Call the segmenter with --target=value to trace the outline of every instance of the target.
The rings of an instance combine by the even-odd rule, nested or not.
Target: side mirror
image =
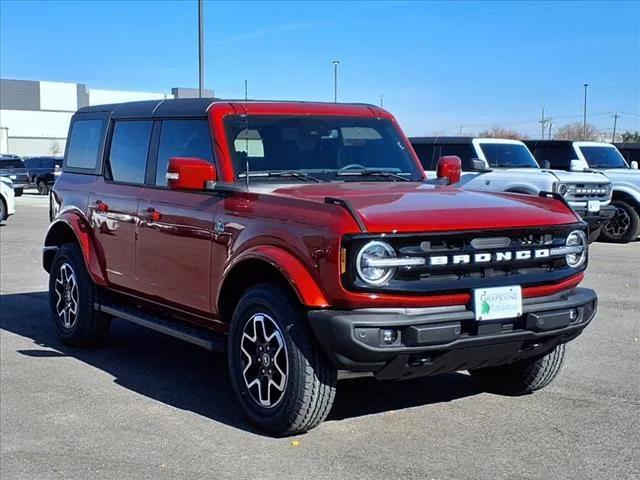
[[[212,164],[205,160],[197,158],[179,157],[170,158],[166,176],[169,188],[177,190],[205,190],[208,182],[214,182],[218,179],[215,168]]]
[[[545,169],[550,169],[551,167],[550,161],[546,160],[545,159],[542,163],[542,168]]]
[[[474,171],[481,171],[479,172],[491,170],[490,169],[485,161],[481,159],[477,158],[472,158],[471,160],[471,164]]]
[[[582,161],[575,159],[570,161],[570,171],[584,171],[584,166]]]
[[[444,156],[440,157],[437,163],[437,179],[446,178],[449,184],[454,184],[459,182],[461,177],[461,159],[457,156]]]
[[[630,165],[631,169],[638,170],[639,166],[637,161],[633,160],[635,161],[631,161]]]

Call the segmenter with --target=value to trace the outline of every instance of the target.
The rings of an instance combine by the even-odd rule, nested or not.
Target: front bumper
[[[523,300],[523,315],[517,318],[480,322],[476,321],[474,312],[464,306],[438,307],[415,309],[367,309],[346,311],[326,310],[309,311],[309,320],[315,335],[329,359],[337,369],[361,372],[373,372],[379,379],[399,379],[503,364],[545,354],[559,344],[567,342],[578,336],[594,317],[597,307],[597,296],[593,290],[581,288],[554,295]],[[391,345],[385,345],[382,339],[382,329],[392,329],[398,337]]]
[[[573,209],[588,225],[590,233],[591,232],[608,222],[615,214],[615,208],[609,204],[601,207],[599,212],[589,212],[586,207],[577,207]]]

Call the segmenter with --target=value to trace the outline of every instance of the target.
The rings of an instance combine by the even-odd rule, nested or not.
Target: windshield
[[[480,143],[479,145],[487,161],[491,167],[498,168],[539,168],[539,166],[526,146],[519,144],[485,143]]]
[[[599,169],[606,169],[629,168],[623,157],[615,147],[601,146],[579,146],[580,150],[584,156],[590,168]]]
[[[248,120],[241,116],[230,116],[224,120],[236,176],[242,179],[246,174],[246,164],[248,159],[250,175],[260,181],[277,180],[301,181],[305,177],[314,181],[373,181],[422,180],[422,173],[402,138],[389,120],[383,119],[350,117],[250,116]]]
[[[25,166],[22,160],[16,159],[0,159],[0,169],[19,168],[25,168]]]

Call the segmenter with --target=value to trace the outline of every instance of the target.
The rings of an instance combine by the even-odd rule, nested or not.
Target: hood
[[[558,225],[576,223],[579,219],[568,206],[558,200],[527,195],[477,192],[453,187],[445,187],[419,183],[345,182],[308,185],[281,186],[273,190],[272,194],[322,202],[327,196],[349,201],[370,233],[401,232],[453,231],[488,229],[500,229]]]
[[[635,184],[637,188],[640,188],[640,170],[637,170],[629,168],[621,168],[619,169],[612,169],[602,170],[602,172],[610,178],[613,183],[620,181],[622,181],[630,183]]]
[[[560,182],[570,184],[606,184],[610,183],[609,179],[597,172],[580,172],[574,171],[552,170],[544,170],[554,175]]]

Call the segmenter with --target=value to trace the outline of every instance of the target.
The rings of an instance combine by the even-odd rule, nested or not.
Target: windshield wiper
[[[272,171],[268,172],[249,172],[249,178],[256,177],[286,177],[315,182],[316,183],[320,183],[323,181],[317,178],[316,178],[305,172],[295,171]],[[246,178],[246,171],[237,175],[241,178]]]
[[[337,176],[378,176],[391,179],[403,181],[411,181],[411,179],[403,176],[402,175],[385,170],[373,169],[363,169],[359,170],[348,170],[335,172]]]

